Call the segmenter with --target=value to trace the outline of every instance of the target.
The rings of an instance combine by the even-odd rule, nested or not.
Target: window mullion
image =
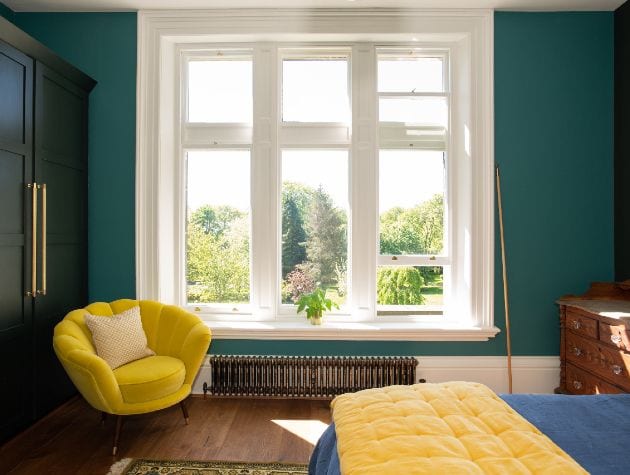
[[[377,124],[376,58],[374,46],[369,44],[361,44],[353,46],[352,59],[352,150],[350,164],[351,234],[351,261],[352,313],[359,320],[375,319],[376,285],[376,263],[378,232],[378,209]]]
[[[260,44],[254,49],[253,88],[253,109],[252,176],[251,186],[252,230],[251,259],[252,280],[252,303],[255,316],[262,319],[273,319],[277,312],[277,291],[279,256],[279,226],[278,222],[279,194],[279,175],[277,137],[278,112],[277,107],[278,99],[278,77],[276,65],[276,47],[271,44]]]

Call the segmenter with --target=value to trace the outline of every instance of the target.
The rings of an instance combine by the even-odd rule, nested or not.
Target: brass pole
[[[505,250],[503,215],[502,203],[501,186],[499,167],[500,166],[496,165],[496,182],[498,202],[498,206],[500,230],[502,265],[503,287],[505,314],[506,334],[507,356],[508,378],[508,383],[509,393],[512,394],[512,364],[510,323],[509,314],[508,286],[507,279],[507,268]]]

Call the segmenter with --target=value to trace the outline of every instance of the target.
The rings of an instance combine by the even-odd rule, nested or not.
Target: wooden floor
[[[112,464],[124,457],[143,458],[180,459],[307,463],[317,437],[330,422],[329,401],[230,399],[206,399],[194,396],[188,400],[190,425],[186,426],[181,412],[178,406],[155,413],[125,418],[117,456],[110,455],[115,419],[110,417],[103,427],[100,423],[100,415],[80,398],[75,398],[0,448],[0,474],[38,474],[65,475],[70,474],[105,475]]]

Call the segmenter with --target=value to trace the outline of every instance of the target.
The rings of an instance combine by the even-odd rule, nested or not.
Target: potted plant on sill
[[[321,325],[322,321],[323,312],[327,310],[330,311],[334,307],[339,309],[338,304],[327,298],[325,292],[320,288],[316,288],[313,292],[302,295],[297,302],[298,306],[297,311],[298,314],[304,310],[306,310],[306,316],[312,325]]]

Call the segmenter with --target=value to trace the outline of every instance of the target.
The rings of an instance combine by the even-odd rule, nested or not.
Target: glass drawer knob
[[[612,368],[612,372],[616,375],[620,375],[623,371],[622,367],[618,365],[612,365],[611,370]]]
[[[572,321],[572,325],[575,330],[576,328],[576,330],[581,328],[581,322],[577,320],[573,320],[575,321]]]
[[[617,344],[621,343],[622,339],[620,335],[614,334],[610,337],[613,343]]]
[[[573,349],[573,353],[577,356],[581,356],[583,353],[581,349],[577,347],[574,347]]]
[[[582,388],[583,386],[583,384],[579,381],[574,380],[573,383],[574,388],[578,390]]]

